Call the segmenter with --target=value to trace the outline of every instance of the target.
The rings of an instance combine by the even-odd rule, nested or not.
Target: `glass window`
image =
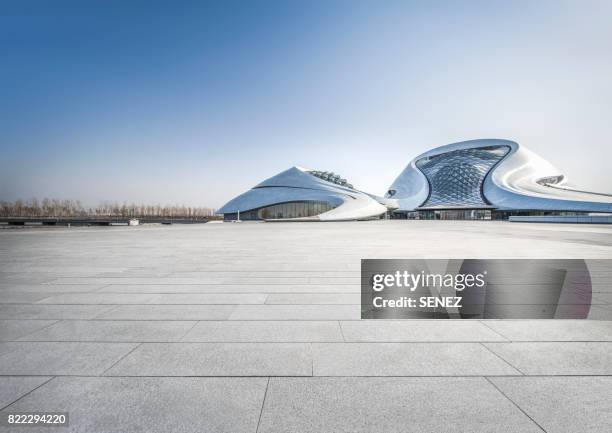
[[[487,174],[511,149],[506,146],[456,150],[418,160],[416,164],[419,169],[427,178],[431,187],[430,194],[423,207],[460,206],[482,206],[487,204],[482,193],[482,184]]]
[[[298,218],[315,216],[333,209],[333,206],[326,202],[318,201],[305,201],[303,202],[292,202],[282,203],[261,208],[257,210],[251,211],[253,219],[270,219],[293,218]]]

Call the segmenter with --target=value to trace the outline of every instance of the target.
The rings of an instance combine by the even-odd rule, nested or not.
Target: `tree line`
[[[100,218],[104,217],[139,218],[171,218],[202,219],[214,215],[214,209],[210,208],[179,205],[169,205],[104,202],[95,207],[84,207],[79,200],[62,200],[45,198],[41,200],[35,198],[27,201],[17,200],[13,202],[7,201],[0,201],[0,217],[58,218]]]

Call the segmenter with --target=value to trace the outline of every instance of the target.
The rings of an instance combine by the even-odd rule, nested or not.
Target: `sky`
[[[612,1],[475,1],[306,0],[260,1],[38,1],[4,0],[0,9],[0,200],[43,198],[79,199],[88,206],[104,201],[180,204],[216,208],[265,179],[295,165],[339,173],[359,189],[382,195],[411,159],[430,148],[467,139],[502,138],[515,140],[556,165],[575,184],[589,190],[612,193],[612,134]]]

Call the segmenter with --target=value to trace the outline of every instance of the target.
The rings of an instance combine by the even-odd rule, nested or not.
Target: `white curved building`
[[[455,143],[433,149],[420,155],[411,161],[390,187],[385,197],[396,201],[399,214],[410,215],[428,219],[504,219],[514,215],[563,215],[595,212],[612,213],[612,195],[584,191],[569,184],[563,174],[547,161],[515,142],[501,139],[481,139]]]
[[[344,179],[334,173],[312,170],[299,167],[293,167],[262,182],[224,205],[218,212],[224,214],[224,220],[306,221],[330,221],[359,220],[379,217],[395,207],[392,202],[357,190]]]

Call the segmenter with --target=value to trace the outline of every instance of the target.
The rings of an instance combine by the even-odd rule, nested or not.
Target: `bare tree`
[[[47,218],[147,218],[155,219],[176,218],[198,220],[214,215],[214,209],[205,207],[196,207],[181,205],[140,204],[132,203],[103,202],[92,208],[84,208],[80,200],[54,199],[45,198],[40,201],[35,197],[28,201],[18,200],[13,202],[7,201],[0,201],[0,217]]]

